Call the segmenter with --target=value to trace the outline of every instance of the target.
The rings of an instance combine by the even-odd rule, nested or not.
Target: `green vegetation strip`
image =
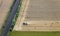
[[[15,25],[20,12],[20,9],[22,4],[22,0],[20,2],[20,4],[18,8],[15,16],[12,23],[10,30],[8,33],[8,35],[9,36],[10,33],[12,32]]]
[[[12,31],[15,24],[19,15],[20,8],[22,3],[22,0],[20,2],[20,4],[18,8],[15,16],[12,23],[10,30],[8,33],[8,35],[9,35],[11,31]],[[10,10],[7,15],[6,18],[5,23],[4,21],[3,25],[1,29],[1,30],[0,34],[2,31],[5,27],[7,21],[10,15],[13,5],[15,1],[14,1],[10,9]]]
[[[20,4],[17,11],[12,23],[11,28],[10,27],[11,31],[12,31],[14,27],[14,25],[15,25],[20,12],[20,9],[22,4],[22,0],[20,2]]]
[[[45,32],[33,31],[14,31],[12,32],[11,32],[10,36],[60,36],[60,32]]]

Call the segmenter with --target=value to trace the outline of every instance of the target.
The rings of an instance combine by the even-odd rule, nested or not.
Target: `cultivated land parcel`
[[[10,33],[10,36],[60,36],[60,5],[59,4],[60,4],[60,0],[24,0],[22,1],[22,6],[20,10],[20,12],[16,23],[15,26],[12,32]],[[1,21],[0,21],[0,27],[4,21],[5,19],[9,10],[10,10],[10,7],[11,5],[10,4],[12,4],[14,2],[11,0],[8,2],[8,0],[4,1],[6,3],[6,6],[4,6],[2,5],[0,9],[0,19]],[[25,22],[28,23],[28,25],[23,25],[23,23],[25,23]],[[1,16],[3,16],[2,18]],[[5,7],[3,8],[3,7]],[[1,12],[3,12],[1,13]],[[57,31],[59,31],[57,32]],[[11,2],[10,2],[11,1]],[[7,3],[6,2],[7,2]],[[2,6],[3,6],[3,7]],[[7,8],[6,8],[7,7]],[[4,14],[5,14],[5,15]]]
[[[60,5],[60,0],[23,0],[23,2],[20,12],[20,14],[17,20],[16,24],[14,28],[14,30],[18,31],[22,31],[20,30],[25,31],[60,31],[60,7],[59,3]],[[28,25],[27,26],[23,25],[23,23],[27,23]]]
[[[13,0],[0,0],[1,4],[0,2],[0,30],[1,28],[1,27],[5,21],[5,20],[7,16],[11,6],[13,2]]]

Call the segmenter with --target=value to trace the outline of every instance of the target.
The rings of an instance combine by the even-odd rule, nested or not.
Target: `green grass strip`
[[[10,36],[60,36],[60,32],[47,32],[35,31],[14,31],[12,32],[11,32]]]

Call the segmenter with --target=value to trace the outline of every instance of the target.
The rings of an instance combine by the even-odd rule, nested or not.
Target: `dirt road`
[[[25,20],[26,12],[27,8],[28,10],[29,0],[23,0],[22,2],[22,6],[20,11],[19,16],[17,20],[16,24],[14,28],[14,30],[21,30],[23,28],[21,27],[23,22]]]

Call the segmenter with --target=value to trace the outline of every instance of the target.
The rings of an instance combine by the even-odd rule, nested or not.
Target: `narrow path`
[[[24,22],[26,15],[27,12],[26,12],[28,8],[30,0],[23,0],[22,2],[22,6],[20,11],[19,16],[17,20],[16,24],[13,30],[19,31],[23,28],[21,27],[23,22]]]

